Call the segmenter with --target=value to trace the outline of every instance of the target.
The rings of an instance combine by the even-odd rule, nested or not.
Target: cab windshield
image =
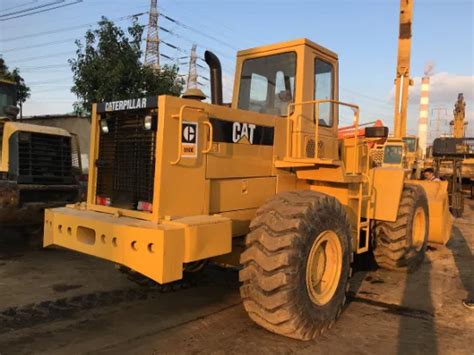
[[[245,60],[242,67],[238,103],[238,108],[245,110],[282,116],[286,116],[288,112],[288,104],[294,102],[296,65],[296,53],[291,52],[281,54]]]
[[[416,151],[416,138],[410,138],[406,137],[402,139],[405,144],[408,152],[412,153]]]
[[[387,164],[401,164],[402,160],[402,153],[403,151],[402,146],[385,146],[384,153],[384,163]]]

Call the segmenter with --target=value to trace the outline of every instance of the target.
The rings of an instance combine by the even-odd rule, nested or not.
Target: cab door
[[[303,155],[309,158],[315,157],[315,146],[318,146],[318,158],[333,159],[339,159],[337,135],[338,115],[338,108],[336,104],[330,103],[323,103],[307,108],[305,114],[305,121],[302,128],[304,135],[303,142]],[[306,69],[312,74],[310,85],[307,85],[308,91],[306,95],[306,100],[337,100],[337,60],[326,56],[321,53],[311,51]],[[314,138],[316,125],[318,123],[318,142],[316,143]]]

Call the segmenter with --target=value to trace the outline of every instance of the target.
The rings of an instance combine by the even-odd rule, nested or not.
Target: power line
[[[192,15],[193,19],[192,20],[198,25],[200,29],[203,28],[208,28],[207,32],[215,30],[217,26],[219,29],[217,36],[222,40],[224,36],[224,30],[227,34],[225,36],[229,41],[227,42],[233,42],[240,41],[242,44],[243,37],[236,35],[237,31],[234,29],[229,27],[222,23],[218,23],[214,17],[213,21],[207,22],[197,22],[195,14],[190,14],[189,10],[188,13],[185,7],[180,7],[179,16],[182,20],[184,12],[188,14],[188,15]],[[247,44],[242,47],[247,48],[254,46],[256,46],[256,42],[252,41],[244,40]],[[158,7],[165,13],[169,10],[162,7]],[[210,22],[212,25],[212,29],[209,25]]]
[[[20,14],[25,12],[29,12],[34,10],[43,8],[65,2],[65,0],[55,0],[55,1],[48,3],[36,6],[29,8],[16,11],[4,14],[1,14],[0,17],[8,17],[13,15]]]
[[[200,47],[212,49],[222,57],[226,58],[230,58],[229,57],[228,55],[209,47],[195,41],[187,37],[177,33],[164,27],[160,26],[159,25],[159,29],[169,34],[178,38],[180,38],[192,44],[196,43]]]
[[[23,59],[19,61],[14,61],[15,64],[27,62],[33,61],[38,59],[51,58],[62,55],[71,54],[72,49],[71,51],[56,53],[47,55],[32,57]]]
[[[15,41],[27,38],[32,38],[45,35],[54,34],[67,31],[79,29],[91,26],[97,24],[97,22],[90,23],[74,26],[66,27],[58,29],[52,30],[36,33],[32,33],[32,34],[9,38],[1,40],[4,42],[8,42]],[[146,14],[149,12],[141,12],[143,13],[138,13],[130,15],[123,16],[116,18],[111,19],[111,21],[123,21],[132,18],[141,16]]]
[[[182,22],[181,22],[162,13],[160,13],[160,15],[169,21],[174,23],[182,27],[199,34],[225,46],[226,46],[234,50],[238,50],[236,47],[232,46],[218,38],[201,31],[191,26],[187,25]]]
[[[60,82],[64,82],[65,80],[72,79],[72,74],[71,76],[59,78],[53,78],[50,80],[31,81],[28,81],[28,85],[42,84],[55,83]]]
[[[53,65],[40,66],[32,67],[28,67],[22,68],[22,71],[25,72],[37,70],[50,69],[58,68],[62,68],[69,67],[69,65],[67,64],[51,64]]]
[[[28,12],[30,13],[15,16],[4,19],[0,19],[0,21],[7,21],[13,19],[19,18],[36,14],[46,12],[48,12],[52,10],[69,6],[77,4],[83,2],[83,0],[76,0],[73,2],[69,3],[52,7],[46,9],[33,12]],[[60,1],[63,2],[65,1]]]
[[[4,11],[8,11],[14,9],[15,9],[29,5],[33,4],[38,2],[38,0],[33,0],[33,1],[18,5],[15,5],[5,9],[2,10]]]
[[[77,39],[75,38],[70,38],[68,39],[55,41],[42,43],[40,44],[33,45],[21,47],[12,48],[5,50],[2,51],[2,53],[14,52],[23,50],[27,49],[43,47],[60,43],[65,43],[69,42],[74,41]]]
[[[387,106],[391,106],[386,102],[380,99],[374,97],[359,93],[356,91],[341,87],[339,88],[343,91],[345,91],[357,96],[363,97],[370,100],[381,103]]]

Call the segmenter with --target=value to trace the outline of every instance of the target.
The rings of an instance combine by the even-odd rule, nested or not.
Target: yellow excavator
[[[435,139],[431,148],[432,159],[432,163],[437,174],[441,177],[449,182],[449,189],[450,207],[451,211],[455,217],[462,217],[464,210],[464,193],[463,186],[468,184],[472,199],[474,196],[474,137],[469,138],[465,136],[467,123],[465,119],[465,109],[466,105],[463,94],[460,93],[454,106],[453,115],[453,119],[450,123],[452,130],[452,137],[440,137]]]

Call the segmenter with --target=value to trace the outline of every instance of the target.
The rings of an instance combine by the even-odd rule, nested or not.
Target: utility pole
[[[193,43],[190,56],[189,67],[187,84],[186,89],[195,88],[199,87],[198,86],[198,82],[197,65],[197,45]]]
[[[431,110],[432,114],[436,113],[435,124],[435,128],[434,137],[432,137],[432,140],[441,136],[441,122],[445,120],[446,120],[447,113],[447,109],[443,107],[436,107]],[[442,113],[444,113],[444,118],[440,118]]]
[[[157,5],[157,0],[151,0],[149,15],[148,29],[146,41],[145,62],[144,64],[151,67],[155,70],[160,70],[160,62],[159,41],[160,43],[159,34],[158,19],[159,15]]]

